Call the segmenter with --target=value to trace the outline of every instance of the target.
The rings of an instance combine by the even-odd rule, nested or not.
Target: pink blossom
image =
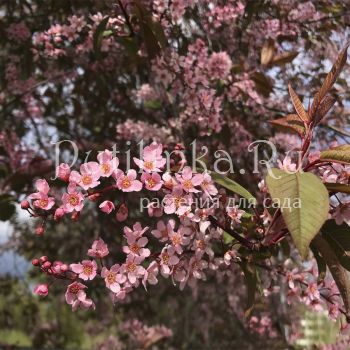
[[[208,67],[210,76],[214,79],[226,79],[229,75],[232,64],[232,62],[230,58],[226,52],[219,52],[217,53],[213,53],[210,58],[208,63]]]
[[[309,283],[308,286],[305,291],[306,295],[309,299],[311,301],[315,300],[319,300],[320,298],[320,293],[319,291],[316,283]]]
[[[56,169],[56,176],[61,179],[61,180],[66,182],[69,181],[69,177],[71,172],[71,170],[68,164],[64,163],[61,163]]]
[[[128,246],[123,246],[123,251],[124,253],[133,255],[145,258],[149,256],[150,254],[150,250],[146,248],[144,248],[148,242],[148,240],[146,237],[142,237],[138,238],[133,235],[128,235],[127,240]]]
[[[332,218],[334,218],[336,222],[337,225],[341,225],[343,222],[350,226],[350,202],[348,203],[340,204],[335,210],[332,215]]]
[[[169,276],[174,266],[179,263],[179,259],[176,254],[175,248],[171,246],[165,246],[162,250],[162,251],[159,257],[160,259],[161,274],[165,277]]]
[[[166,163],[166,159],[162,157],[162,145],[155,142],[154,142],[150,145],[145,147],[143,151],[143,160],[137,159],[139,158],[134,158],[134,161],[139,168],[145,171],[150,173],[153,172],[158,172],[163,168]]]
[[[93,301],[90,299],[84,298],[86,299],[81,299],[77,298],[79,299],[74,300],[72,304],[72,310],[75,311],[79,308],[85,309],[89,309],[90,308],[95,309],[95,305]]]
[[[97,162],[89,162],[82,164],[80,167],[80,173],[76,171],[72,171],[69,178],[69,181],[77,184],[83,188],[85,190],[96,187],[100,184],[100,181],[98,181],[101,175],[100,166]]]
[[[132,254],[128,255],[126,261],[121,267],[121,272],[126,274],[129,282],[132,286],[136,283],[138,279],[143,277],[146,271],[140,264],[144,259],[143,257],[136,256]]]
[[[169,238],[172,246],[175,250],[177,254],[182,254],[183,250],[182,246],[185,246],[189,244],[190,240],[188,236],[191,232],[190,228],[181,225],[177,232],[173,231],[169,233]]]
[[[34,289],[34,293],[38,295],[43,297],[47,296],[49,291],[48,286],[47,284],[39,284],[41,285],[37,285]]]
[[[72,305],[75,300],[77,300],[84,301],[86,298],[86,294],[84,290],[86,288],[88,288],[85,285],[79,282],[74,282],[68,286],[65,294],[66,302],[71,305]]]
[[[163,209],[162,205],[159,205],[158,203],[151,201],[147,206],[147,212],[150,217],[161,217],[163,214]]]
[[[150,173],[145,172],[141,175],[141,179],[144,184],[145,184],[145,188],[151,191],[158,191],[162,187],[163,181],[162,181],[160,176],[158,173],[154,173],[150,174]]]
[[[103,177],[107,177],[111,176],[118,167],[119,165],[119,160],[117,157],[113,157],[113,153],[109,150],[105,150],[105,151],[98,154],[97,157],[100,167],[101,176]]]
[[[210,258],[214,258],[214,252],[212,248],[210,243],[211,237],[210,235],[206,235],[202,232],[198,232],[192,248],[195,252],[197,257],[200,258],[206,253]]]
[[[94,241],[90,250],[89,248],[87,255],[92,256],[90,257],[102,258],[108,255],[109,253],[108,247],[106,243],[100,238],[100,239]]]
[[[212,180],[211,176],[207,173],[204,173],[203,176],[202,180],[201,187],[204,193],[210,197],[213,196],[217,195],[218,191]]]
[[[164,211],[166,214],[170,214],[175,213],[181,216],[182,215],[191,210],[192,198],[188,195],[184,195],[181,185],[180,186],[174,187],[172,193],[165,196],[163,200],[164,206]]]
[[[158,221],[156,229],[151,231],[151,232],[158,240],[162,242],[167,242],[165,241],[169,240],[169,236],[174,230],[175,226],[175,222],[173,219],[169,219],[166,225],[163,220]]]
[[[157,276],[159,271],[158,265],[156,261],[152,261],[146,270],[143,277],[142,282],[143,285],[146,290],[147,290],[146,285],[146,283],[153,285],[157,284],[158,282]]]
[[[122,222],[126,220],[128,216],[128,208],[125,203],[122,203],[119,207],[116,214],[116,218],[118,222]]]
[[[116,264],[115,263],[109,270],[105,267],[103,267],[101,273],[101,277],[105,279],[105,281],[107,288],[109,288],[112,292],[117,293],[119,292],[121,288],[120,284],[124,283],[126,280],[126,276],[120,273],[121,269],[120,270],[120,265]]]
[[[200,257],[194,256],[192,257],[191,258],[189,264],[190,268],[189,270],[189,274],[194,276],[197,280],[198,279],[206,280],[206,277],[203,271],[204,270],[208,267],[208,262],[204,260],[203,261]]]
[[[87,280],[91,280],[95,278],[97,271],[97,265],[95,261],[91,260],[84,260],[80,263],[76,264],[71,264],[70,267],[73,272],[78,274],[80,278],[86,281]]]
[[[286,171],[287,172],[295,173],[297,170],[297,166],[296,164],[292,162],[291,158],[288,156],[286,156],[282,163],[279,159],[278,162],[278,164],[279,168]]]
[[[203,181],[203,175],[199,174],[195,174],[194,176],[190,167],[186,166],[183,170],[181,174],[176,174],[176,177],[179,182],[182,186],[185,191],[188,192],[200,192],[199,190],[194,187],[196,186],[200,186]]]
[[[136,180],[137,176],[136,171],[132,169],[130,169],[125,176],[125,174],[120,175],[117,180],[117,184],[118,188],[124,192],[141,191],[142,187],[142,183],[140,181]]]
[[[67,193],[63,194],[62,198],[63,206],[64,211],[67,212],[77,211],[77,212],[81,211],[84,205],[83,200],[84,202],[84,197],[82,193],[76,190],[76,186],[75,183],[70,183],[67,189]]]
[[[107,201],[102,202],[99,206],[100,209],[105,213],[110,214],[115,208],[114,204],[113,203],[113,202],[107,200]]]
[[[38,192],[32,194],[27,198],[31,199],[35,199],[32,204],[37,208],[39,208],[45,210],[49,210],[54,206],[55,202],[53,197],[49,197],[48,194],[50,188],[46,180],[42,179],[38,179],[36,182],[36,188]]]
[[[241,223],[241,218],[245,212],[244,210],[241,210],[237,207],[239,206],[231,206],[233,207],[228,207],[227,206],[226,211],[228,215],[231,219],[232,220],[236,223]]]
[[[142,236],[148,229],[148,227],[142,228],[141,224],[138,222],[137,222],[133,225],[132,229],[126,226],[124,228],[124,234],[127,240],[130,238],[138,238]]]

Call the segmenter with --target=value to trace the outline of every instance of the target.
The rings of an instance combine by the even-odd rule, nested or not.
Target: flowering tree
[[[328,310],[331,319],[340,319],[344,328],[349,318],[350,307],[347,245],[350,221],[349,186],[350,150],[346,108],[348,98],[347,81],[338,77],[346,67],[347,46],[345,40],[349,16],[343,1],[170,1],[62,2],[38,1],[6,1],[2,9],[5,15],[4,52],[1,99],[2,129],[1,217],[5,220],[13,215],[15,198],[23,199],[20,204],[35,220],[36,243],[47,254],[32,261],[49,280],[35,287],[35,293],[45,296],[61,282],[66,289],[65,300],[74,309],[94,309],[97,302],[89,292],[103,283],[114,304],[122,303],[143,287],[152,299],[152,285],[158,284],[161,278],[170,279],[176,288],[195,290],[201,280],[214,279],[214,285],[242,286],[242,278],[247,284],[236,293],[235,313],[246,327],[263,335],[278,336],[272,321],[276,313],[268,306],[261,311],[256,305],[269,302],[279,294],[291,305],[302,304],[316,310]],[[89,243],[67,237],[65,252],[55,251],[54,232],[64,225],[90,232]],[[329,59],[335,63],[328,74],[323,75]],[[292,343],[296,330],[282,336]],[[84,252],[76,253],[85,243],[89,245]],[[343,50],[336,55],[337,41]],[[171,334],[162,330],[162,338]]]

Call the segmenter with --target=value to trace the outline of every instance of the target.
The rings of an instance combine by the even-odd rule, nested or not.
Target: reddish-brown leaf
[[[293,89],[290,84],[288,86],[290,95],[295,109],[298,115],[301,119],[302,121],[307,122],[310,120],[310,119],[306,111],[305,110],[303,105],[299,98]]]
[[[310,112],[310,116],[313,118],[316,114],[321,102],[328,92],[331,89],[346,63],[347,59],[347,51],[349,44],[341,51],[338,57],[331,70],[328,74],[320,89],[318,93],[315,94],[313,102],[311,108]]]
[[[302,137],[305,135],[305,130],[304,123],[301,121],[299,116],[295,114],[290,114],[285,117],[269,121],[269,123],[281,128],[286,131],[291,131],[298,134]]]

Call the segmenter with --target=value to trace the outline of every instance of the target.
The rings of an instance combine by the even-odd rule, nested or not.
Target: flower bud
[[[27,200],[23,200],[22,202],[21,200],[21,207],[22,209],[26,209],[30,208],[30,204]]]
[[[65,215],[65,210],[64,212],[63,208],[57,208],[54,214],[54,220],[58,221],[61,218]]]
[[[48,257],[47,256],[43,256],[38,260],[42,263],[43,263],[47,261],[48,261]]]
[[[71,219],[74,221],[78,221],[80,213],[75,211],[74,211],[71,216]]]
[[[128,210],[127,206],[123,203],[119,206],[117,213],[116,214],[116,220],[120,222],[122,222],[126,220],[128,216]]]
[[[66,264],[62,264],[60,268],[62,272],[66,272],[68,269],[68,265]]]
[[[34,266],[38,266],[40,263],[39,259],[33,259],[32,262],[33,267]]]
[[[70,181],[69,180],[70,173],[71,171],[69,165],[65,163],[61,163],[56,169],[56,176],[62,180],[66,182]]]
[[[48,285],[46,284],[39,284],[41,285],[37,285],[34,289],[34,293],[40,296],[44,297],[48,295],[48,290],[49,292]]]
[[[44,262],[45,263],[41,266],[46,269],[50,268],[52,264],[51,263],[50,261],[48,261]]]
[[[38,235],[43,235],[45,230],[44,231],[44,227],[43,226],[39,226],[35,229],[35,233]]]
[[[106,201],[102,202],[99,206],[99,208],[100,208],[102,212],[109,214],[115,209],[115,208],[114,204],[110,201]]]

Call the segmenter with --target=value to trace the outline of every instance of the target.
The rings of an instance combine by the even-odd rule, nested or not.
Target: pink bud
[[[61,270],[62,272],[66,272],[68,269],[68,265],[66,264],[62,264],[61,266]]]
[[[32,262],[33,267],[34,266],[38,266],[40,263],[39,259],[33,259]]]
[[[43,268],[47,269],[51,267],[51,265],[52,265],[50,261],[45,261],[47,262],[44,262],[43,266],[42,264]]]
[[[34,289],[34,293],[40,296],[44,297],[48,295],[48,290],[49,292],[48,285],[46,284],[39,284],[41,285],[37,285]]]
[[[42,263],[43,263],[47,261],[48,261],[48,257],[47,256],[43,256],[38,260]]]
[[[63,217],[65,214],[65,210],[64,212],[63,208],[57,208],[54,214],[54,220],[56,220],[56,221]]]
[[[79,212],[74,211],[71,216],[71,219],[74,221],[78,221],[79,217]]]
[[[66,182],[70,181],[69,180],[70,173],[71,171],[69,165],[65,163],[61,163],[56,169],[56,176],[57,176],[62,180]]]
[[[22,202],[21,200],[21,207],[22,209],[26,209],[30,208],[30,204],[27,200],[23,200]]]
[[[43,226],[39,226],[35,229],[35,233],[38,235],[43,235],[45,230],[44,231],[44,227]]]
[[[117,212],[116,217],[117,221],[122,222],[126,220],[128,216],[128,210],[127,206],[123,203],[122,203],[119,208]]]
[[[105,201],[101,203],[99,207],[104,213],[110,214],[115,208],[114,204],[110,201]]]

